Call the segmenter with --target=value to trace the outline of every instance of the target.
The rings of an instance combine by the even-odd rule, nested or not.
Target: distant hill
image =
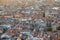
[[[18,0],[0,0],[0,4],[4,5],[9,4],[16,4]]]
[[[34,4],[34,2],[38,1],[36,0],[0,0],[0,4],[7,5],[5,4],[10,4],[15,5],[19,3],[21,4],[25,4],[26,2],[30,3],[29,2]]]
[[[0,4],[3,5],[30,5],[28,4],[32,5],[36,4],[36,1],[38,0],[0,0]]]

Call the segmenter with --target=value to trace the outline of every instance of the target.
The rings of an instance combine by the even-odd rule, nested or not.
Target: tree
[[[7,30],[5,27],[3,30],[3,32],[4,34]]]
[[[60,30],[60,26],[59,27],[58,25],[57,30]]]
[[[47,30],[48,31],[52,31],[52,27],[48,27]]]

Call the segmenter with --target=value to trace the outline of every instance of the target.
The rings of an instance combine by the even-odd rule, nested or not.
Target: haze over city
[[[0,0],[0,40],[60,40],[60,0]]]

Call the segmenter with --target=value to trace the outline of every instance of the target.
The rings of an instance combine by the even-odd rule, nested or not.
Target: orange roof
[[[59,40],[60,40],[60,38],[56,39]]]
[[[23,14],[17,13],[13,15],[15,16],[13,17],[19,17],[20,18],[24,16]]]

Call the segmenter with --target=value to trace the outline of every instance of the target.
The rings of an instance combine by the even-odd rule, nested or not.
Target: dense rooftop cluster
[[[51,0],[47,1],[49,0],[43,1],[45,0],[15,0],[17,1],[13,0],[6,0],[8,1],[4,0],[5,1],[0,0],[0,40],[60,40],[60,2],[58,2],[55,0],[56,1]]]

